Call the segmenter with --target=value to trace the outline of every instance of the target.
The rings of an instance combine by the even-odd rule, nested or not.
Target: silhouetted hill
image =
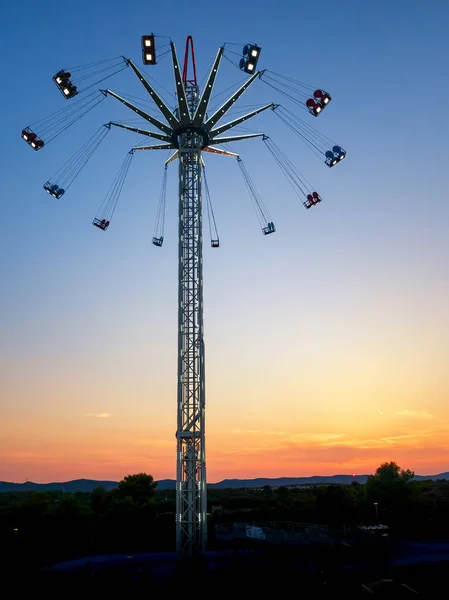
[[[97,487],[102,487],[107,490],[115,489],[119,483],[112,481],[100,481],[85,479],[79,479],[66,482],[54,482],[41,484],[28,481],[24,483],[20,483],[0,482],[0,492],[18,491],[22,492],[27,491],[61,491],[66,493],[85,492],[91,492]]]
[[[285,486],[308,485],[349,484],[356,482],[361,484],[366,483],[368,475],[350,475],[339,474],[330,476],[294,477],[272,478],[240,479],[226,479],[216,483],[210,483],[207,487],[216,489],[257,488],[267,486],[276,487]],[[66,493],[85,492],[90,492],[97,487],[102,487],[108,490],[118,487],[118,482],[110,481],[102,481],[82,479],[65,482],[56,482],[40,484],[28,481],[24,483],[0,482],[0,492],[23,491],[61,491]],[[449,480],[449,472],[432,475],[415,475],[415,480]],[[158,481],[157,490],[175,490],[175,480],[165,479]]]
[[[244,480],[242,479],[226,479],[220,482],[212,484],[207,487],[222,489],[231,488],[254,488],[263,487],[267,485],[274,487],[303,485],[348,484],[355,482],[365,484],[369,475],[351,475],[339,474],[331,476],[292,477],[274,478],[261,478]],[[426,480],[449,479],[449,472],[445,472],[437,475],[415,475],[415,480]]]
[[[284,486],[309,485],[336,484],[349,484],[355,481],[362,484],[367,482],[368,475],[337,475],[330,476],[294,477],[270,478],[260,478],[244,480],[236,479],[226,479],[210,487],[213,487],[222,489],[227,488],[261,488],[265,486],[279,487]]]

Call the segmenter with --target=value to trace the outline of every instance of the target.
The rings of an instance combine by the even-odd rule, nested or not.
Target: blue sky
[[[270,111],[255,118],[250,127],[270,135],[320,193],[324,202],[310,211],[304,209],[260,140],[239,142],[238,149],[277,228],[275,235],[263,236],[234,159],[206,156],[208,179],[220,237],[220,250],[210,248],[205,230],[205,322],[207,353],[208,424],[216,477],[234,475],[221,466],[221,425],[237,430],[282,427],[282,398],[297,409],[296,431],[310,430],[320,420],[368,422],[377,405],[392,404],[396,412],[428,410],[447,425],[449,296],[448,271],[448,114],[444,107],[448,97],[449,5],[445,2],[297,2],[153,3],[93,2],[27,2],[3,4],[0,10],[3,88],[1,99],[3,187],[0,226],[1,326],[0,435],[8,452],[0,478],[64,476],[63,467],[47,457],[66,446],[53,432],[72,431],[73,447],[84,448],[85,462],[79,466],[74,456],[68,475],[122,476],[140,460],[165,478],[174,473],[174,448],[159,458],[149,443],[148,455],[121,463],[122,446],[113,445],[121,430],[131,439],[154,434],[155,423],[171,445],[175,428],[177,243],[176,164],[169,173],[165,242],[161,250],[151,245],[165,153],[138,153],[133,160],[112,224],[105,234],[90,224],[128,150],[141,138],[125,131],[112,130],[67,194],[57,202],[41,186],[103,122],[131,118],[131,114],[111,97],[40,152],[33,152],[19,136],[22,128],[66,105],[51,79],[56,70],[125,54],[140,66],[140,36],[149,33],[172,38],[182,61],[186,35],[194,37],[199,80],[204,79],[220,45],[254,42],[263,47],[259,66],[330,91],[333,101],[316,120],[258,80],[239,102],[240,106],[280,102],[347,150],[347,160],[329,170]],[[94,432],[106,444],[99,460],[90,451],[92,443],[81,415],[110,414]],[[113,90],[144,96],[129,68],[106,84]],[[215,88],[216,94],[241,81],[243,73],[224,60]],[[170,92],[173,88],[169,57],[144,71]],[[301,474],[301,462],[285,466],[281,461],[270,469],[280,475]],[[336,466],[316,459],[317,469],[335,471]],[[25,458],[16,449],[32,444]],[[257,459],[244,473],[256,474]],[[439,468],[430,458],[422,469]]]

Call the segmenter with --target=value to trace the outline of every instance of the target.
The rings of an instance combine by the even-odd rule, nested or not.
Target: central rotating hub
[[[201,150],[209,146],[209,135],[207,131],[202,127],[196,127],[191,124],[184,126],[180,127],[174,130],[171,136],[171,143],[176,147],[174,148],[179,149],[179,140],[181,136],[185,134],[188,135],[197,134],[201,140]]]

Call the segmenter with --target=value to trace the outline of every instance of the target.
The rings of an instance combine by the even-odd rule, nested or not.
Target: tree
[[[351,518],[353,514],[355,504],[353,495],[349,490],[348,486],[340,485],[330,485],[319,489],[316,499],[316,507],[320,520],[330,525],[341,525],[348,522]]]
[[[397,463],[393,461],[382,463],[377,469],[374,475],[369,476],[368,481],[375,481],[387,485],[393,485],[398,483],[405,484],[414,478],[414,471],[401,469]]]
[[[271,486],[267,485],[264,485],[263,488],[263,492],[264,496],[269,497],[270,497],[273,495],[273,491]]]
[[[54,511],[57,516],[63,519],[67,519],[69,521],[75,519],[83,514],[83,508],[81,504],[80,499],[74,494],[64,494],[55,506],[55,510]]]
[[[33,492],[26,497],[23,502],[19,505],[21,514],[27,519],[34,521],[42,517],[46,513],[47,513],[54,503],[55,499],[49,492]]]
[[[151,500],[153,500],[155,491],[157,485],[152,476],[145,473],[141,473],[137,474],[129,475],[119,482],[117,491],[120,498],[130,497],[136,505],[141,506],[148,503]]]
[[[99,516],[103,516],[107,514],[112,506],[113,496],[110,492],[106,491],[104,487],[99,486],[95,488],[92,492],[90,496],[90,500],[91,508],[95,515]]]
[[[284,486],[281,486],[276,489],[276,496],[278,500],[281,504],[285,505],[291,500],[292,494],[288,487]]]
[[[376,503],[384,509],[392,509],[397,508],[406,501],[410,494],[411,490],[409,483],[414,477],[414,472],[410,470],[404,470],[394,461],[382,463],[377,469],[375,474],[369,476],[366,485],[367,500]]]

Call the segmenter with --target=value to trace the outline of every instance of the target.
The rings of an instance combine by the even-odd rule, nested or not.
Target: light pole
[[[378,512],[378,503],[376,502],[374,502],[374,504],[376,515],[376,523],[380,522],[379,521]]]

